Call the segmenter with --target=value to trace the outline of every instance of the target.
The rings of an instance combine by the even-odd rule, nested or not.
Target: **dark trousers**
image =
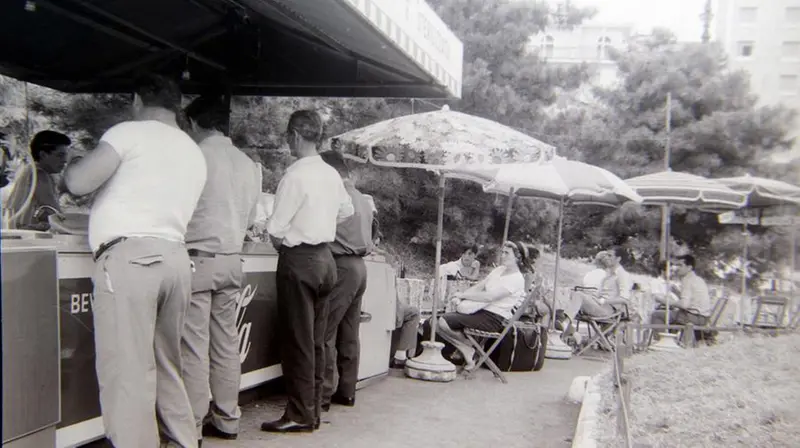
[[[323,244],[314,246],[281,247],[276,274],[278,299],[279,331],[281,342],[281,356],[283,373],[288,399],[284,417],[298,423],[313,425],[320,414],[324,375],[324,339],[327,320],[327,297],[336,282],[336,267],[328,246]]]
[[[359,341],[359,330],[362,298],[366,288],[367,280],[366,264],[360,256],[340,256],[335,258],[337,270],[337,281],[328,298],[329,313],[325,339],[326,346],[325,383],[322,402],[328,404],[335,391],[342,396],[354,398],[358,376],[360,346]],[[334,369],[338,370],[338,387],[335,386]]]

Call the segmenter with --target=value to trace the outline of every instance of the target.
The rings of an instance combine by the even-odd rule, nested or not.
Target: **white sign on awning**
[[[428,73],[441,83],[454,96],[460,99],[462,84],[463,56],[463,44],[424,0],[346,0],[348,4],[358,11],[377,29]]]

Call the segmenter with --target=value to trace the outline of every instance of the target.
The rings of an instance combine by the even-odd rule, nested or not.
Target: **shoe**
[[[236,440],[239,434],[233,433],[228,433],[220,430],[210,423],[208,423],[203,426],[202,431],[202,435],[205,437],[209,437],[222,439],[227,440]]]
[[[404,368],[406,364],[406,360],[399,360],[395,358],[393,358],[390,363],[390,368],[395,369],[404,369]]]
[[[276,433],[292,433],[313,432],[318,423],[312,425],[299,423],[283,418],[275,421],[262,423],[261,428],[262,431]]]
[[[199,439],[198,442],[198,448],[202,448],[202,444],[203,440],[201,439]]]
[[[331,403],[349,407],[353,407],[355,404],[355,397],[347,397],[335,394],[331,398]]]
[[[330,410],[330,403],[326,403],[328,404],[322,404],[321,406],[321,410],[324,412],[329,412]]]
[[[318,418],[315,423],[314,428],[315,430],[319,430],[321,425],[321,420],[322,419]]]

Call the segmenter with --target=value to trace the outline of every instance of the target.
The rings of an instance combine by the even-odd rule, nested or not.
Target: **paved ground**
[[[203,448],[241,448],[264,447],[299,448],[312,447],[383,448],[423,446],[477,448],[500,446],[507,448],[550,448],[570,446],[579,410],[579,405],[565,403],[564,398],[573,378],[582,375],[593,375],[602,368],[603,363],[586,359],[573,359],[568,361],[548,360],[541,372],[508,373],[509,384],[503,384],[484,368],[472,379],[459,378],[451,383],[431,383],[404,378],[401,371],[392,371],[389,377],[358,392],[356,408],[335,407],[323,416],[322,428],[312,434],[294,435],[275,435],[259,431],[261,421],[277,419],[282,413],[283,401],[280,397],[248,405],[243,410],[242,431],[237,441],[229,442],[206,438]]]

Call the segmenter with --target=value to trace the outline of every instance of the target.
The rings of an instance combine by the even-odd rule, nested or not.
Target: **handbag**
[[[458,303],[456,307],[456,311],[461,314],[466,314],[468,315],[473,314],[485,308],[490,303],[486,302],[482,302],[474,301],[468,299],[464,299]]]
[[[501,371],[509,372],[540,371],[544,364],[547,341],[547,331],[537,324],[522,322],[516,322],[513,329],[509,332],[491,354],[490,357]]]

